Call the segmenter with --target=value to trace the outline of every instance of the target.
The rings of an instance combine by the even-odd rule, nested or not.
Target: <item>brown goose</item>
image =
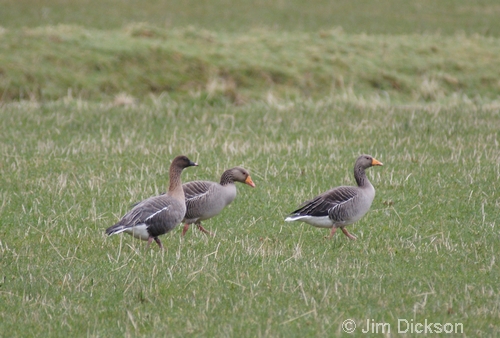
[[[347,237],[354,240],[356,237],[350,234],[344,227],[348,225],[360,220],[370,208],[375,195],[375,190],[366,175],[365,170],[372,166],[382,166],[383,164],[369,155],[362,155],[357,158],[354,167],[354,176],[358,186],[342,186],[329,190],[302,204],[300,208],[292,212],[284,221],[301,221],[317,227],[326,228],[332,228],[330,235],[330,239],[339,227]]]
[[[106,234],[111,235],[125,232],[137,238],[148,241],[149,245],[153,240],[163,249],[163,245],[158,237],[170,231],[178,225],[182,220],[186,211],[184,192],[182,188],[181,173],[184,168],[198,165],[182,155],[176,157],[170,165],[169,174],[169,189],[167,193],[159,196],[154,196],[136,204],[128,213],[124,215],[120,221],[106,230]]]
[[[187,210],[184,219],[185,225],[182,233],[183,237],[188,230],[190,224],[196,224],[199,230],[210,235],[213,235],[201,226],[201,221],[211,218],[217,215],[236,198],[237,192],[234,182],[239,182],[244,183],[252,187],[256,187],[250,176],[248,171],[241,167],[235,167],[225,171],[222,175],[219,183],[208,181],[194,181],[183,184],[186,201],[186,206]]]

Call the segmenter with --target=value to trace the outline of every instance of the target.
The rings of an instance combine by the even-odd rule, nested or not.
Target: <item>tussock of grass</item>
[[[272,98],[279,99],[352,95],[369,98],[378,97],[382,100],[403,101],[441,101],[454,95],[464,95],[471,98],[495,99],[500,89],[499,68],[500,43],[498,39],[478,36],[403,35],[397,36],[347,34],[338,29],[312,33],[289,33],[263,29],[234,34],[191,28],[163,29],[139,23],[117,31],[103,31],[73,26],[61,26],[5,30],[0,41],[1,99],[5,102],[22,99],[43,100],[57,100],[68,96],[86,99],[111,101],[116,97],[129,98],[127,102],[145,101],[151,95],[167,94],[176,99],[206,99],[209,103],[228,102],[239,104]],[[124,104],[116,98],[115,104]]]
[[[463,323],[465,335],[497,336],[496,322],[500,316],[498,278],[498,177],[500,170],[498,151],[498,103],[481,104],[457,99],[447,105],[435,104],[397,106],[351,98],[335,101],[280,101],[275,98],[241,107],[210,106],[200,102],[180,103],[159,96],[150,104],[121,105],[86,102],[68,98],[57,103],[20,102],[3,105],[0,110],[0,199],[0,331],[24,336],[47,332],[55,336],[79,335],[258,336],[340,336],[342,320],[353,318],[361,328],[367,318],[392,323],[394,330],[399,318]],[[183,180],[217,179],[225,168],[240,164],[250,169],[257,186],[254,190],[240,185],[237,200],[218,217],[203,224],[217,236],[209,238],[193,228],[182,240],[179,228],[164,237],[165,253],[129,236],[106,237],[103,230],[118,219],[132,203],[165,190],[170,159],[183,152],[201,164],[183,172]],[[371,153],[386,164],[367,172],[378,192],[370,213],[350,229],[360,240],[353,242],[340,235],[331,240],[324,239],[328,232],[305,225],[284,223],[283,217],[302,201],[335,185],[353,183],[352,164],[358,153]]]

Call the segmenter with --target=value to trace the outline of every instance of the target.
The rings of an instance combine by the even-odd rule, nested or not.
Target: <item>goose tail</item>
[[[294,214],[287,216],[285,219],[286,222],[291,222],[299,220],[303,217],[302,215]]]
[[[125,231],[128,227],[126,225],[120,224],[118,223],[106,229],[105,232],[108,236],[121,233]]]

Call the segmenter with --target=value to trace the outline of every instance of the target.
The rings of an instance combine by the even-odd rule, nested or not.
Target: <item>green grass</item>
[[[4,105],[0,111],[0,183],[2,199],[0,205],[0,333],[10,336],[32,336],[41,333],[51,336],[294,336],[342,336],[341,321],[352,317],[358,324],[358,336],[367,319],[390,323],[394,334],[398,318],[445,323],[463,323],[464,336],[498,336],[499,302],[498,176],[500,171],[498,140],[498,104],[458,101],[454,103],[398,106],[353,99],[341,101],[293,101],[251,104],[243,107],[206,105],[201,102],[180,104],[162,97],[152,104],[123,107],[75,100],[39,104],[27,102]],[[254,190],[240,184],[237,200],[218,217],[204,223],[206,228],[217,233],[211,238],[192,228],[182,240],[180,227],[162,238],[166,248],[164,252],[126,235],[106,238],[104,229],[115,222],[133,202],[164,191],[170,159],[183,152],[201,165],[184,171],[183,180],[217,179],[225,168],[239,164],[249,169],[257,186]],[[359,238],[352,242],[340,233],[331,240],[325,239],[329,232],[302,224],[285,223],[282,218],[304,200],[338,184],[353,184],[352,164],[359,153],[370,153],[385,164],[367,172],[378,192],[370,213],[349,230]]]
[[[165,28],[192,26],[216,31],[245,33],[250,29],[266,27],[275,30],[282,30],[296,32],[312,32],[339,27],[350,33],[387,34],[432,34],[439,33],[447,35],[462,32],[500,37],[500,6],[496,0],[477,0],[473,2],[462,0],[421,0],[417,1],[403,0],[386,0],[382,1],[362,0],[341,0],[333,1],[323,0],[305,1],[297,0],[281,1],[277,0],[271,1],[214,0],[210,1],[190,0],[160,0],[152,1],[130,0],[126,1],[114,0],[74,0],[70,1],[54,0],[46,0],[34,2],[27,0],[3,0],[0,15],[1,26],[15,28],[65,24],[72,24],[103,29],[118,29],[135,22],[147,22]]]
[[[377,336],[398,336],[398,318],[417,323],[463,323],[463,333],[449,336],[490,337],[500,336],[499,240],[498,224],[500,159],[499,145],[500,39],[499,7],[496,1],[392,1],[240,2],[166,1],[42,1],[9,1],[2,2],[0,42],[0,336],[101,337],[125,336],[214,337],[302,337],[365,336],[366,323],[388,323],[392,330]],[[183,180],[217,180],[225,169],[239,164],[250,170],[256,189],[239,184],[237,198],[222,214],[203,225],[217,236],[208,237],[193,228],[181,239],[181,227],[162,237],[165,252],[127,235],[108,237],[103,233],[135,202],[166,190],[169,163],[178,153],[187,155],[201,165],[184,171]],[[329,230],[298,223],[284,223],[284,217],[306,199],[340,184],[354,184],[352,165],[360,153],[369,153],[385,164],[367,171],[377,193],[370,212],[348,230],[359,238],[351,242],[340,232],[329,241]],[[350,318],[359,326],[353,335],[342,332],[342,322]]]
[[[111,101],[119,95],[146,102],[151,94],[155,96],[166,94],[179,101],[204,99],[213,103],[228,102],[239,105],[275,97],[280,99],[311,98],[315,100],[327,96],[343,97],[347,95],[393,102],[438,102],[453,96],[495,100],[500,92],[500,39],[490,37],[457,35],[453,36],[427,35],[363,35],[347,34],[338,29],[311,33],[291,33],[260,30],[242,34],[213,32],[202,29],[184,28],[168,30],[144,24],[137,24],[118,31],[104,31],[71,26],[42,27],[31,29],[9,29],[0,33],[0,93],[2,101],[25,100],[56,100],[66,97],[78,97],[82,99]]]

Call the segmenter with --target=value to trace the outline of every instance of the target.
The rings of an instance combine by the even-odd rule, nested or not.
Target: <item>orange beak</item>
[[[255,187],[255,185],[250,176],[248,176],[245,181],[244,183],[252,187]]]
[[[384,166],[382,165],[384,164],[379,161],[373,158],[372,161],[372,166]]]

